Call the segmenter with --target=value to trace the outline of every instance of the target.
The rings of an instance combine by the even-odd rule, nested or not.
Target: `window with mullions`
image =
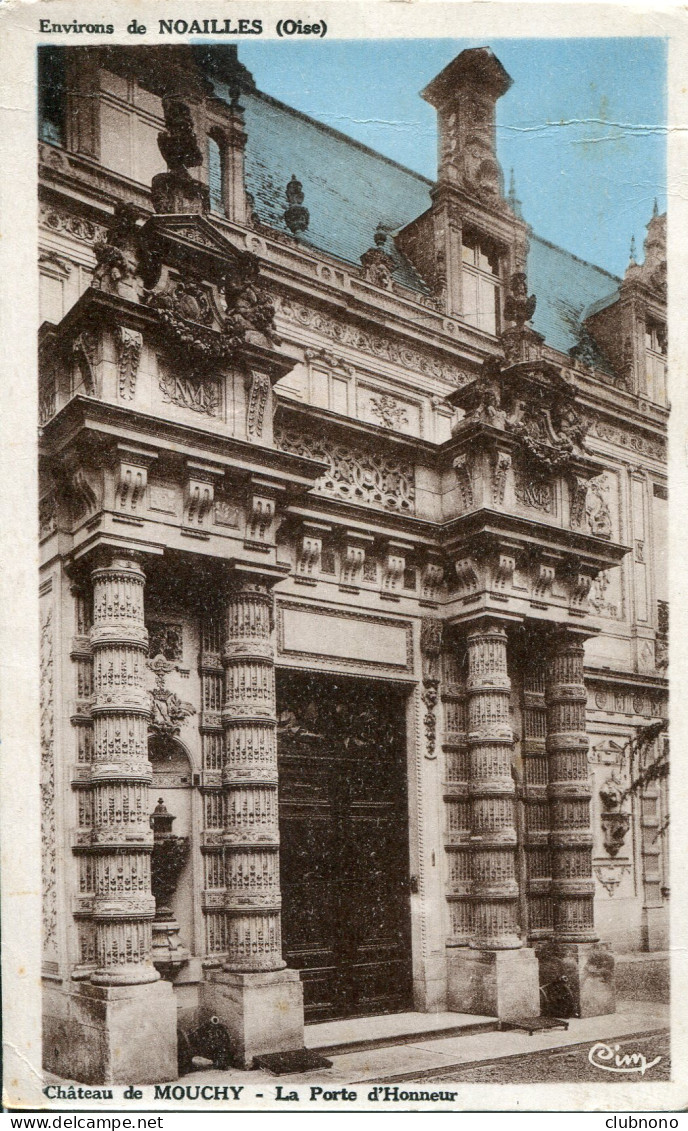
[[[666,400],[666,356],[667,352],[666,331],[665,325],[647,320],[645,328],[646,386],[646,396],[657,403],[664,404]]]
[[[66,89],[64,55],[63,48],[42,47],[38,49],[38,112],[39,140],[58,145],[64,145],[65,137],[65,96]]]
[[[462,244],[462,272],[463,318],[467,323],[496,336],[499,326],[500,294],[501,282],[499,272],[499,257],[495,249],[489,244],[468,233],[464,233]]]
[[[222,215],[226,215],[225,196],[225,154],[219,143],[214,136],[209,135],[207,140],[208,148],[208,165],[210,208],[212,212]]]

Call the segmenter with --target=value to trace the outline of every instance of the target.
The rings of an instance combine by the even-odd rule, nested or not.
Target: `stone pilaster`
[[[584,636],[563,628],[553,635],[546,678],[547,732],[546,743],[549,769],[550,841],[552,860],[552,892],[554,907],[554,929],[552,939],[538,948],[544,1011],[562,1016],[590,1016],[614,1011],[613,958],[605,948],[597,946],[593,907],[594,887],[592,872],[591,788],[588,776],[586,718],[586,694],[584,682]]]
[[[144,573],[135,554],[105,550],[91,576],[93,588],[93,617],[90,640],[93,663],[93,758],[91,766],[93,813],[91,853],[94,860],[94,894],[92,914],[96,930],[96,969],[79,993],[80,1001],[65,1069],[80,1081],[117,1083],[171,1079],[176,1072],[176,1008],[171,984],[162,981],[151,960],[152,931],[155,903],[151,890],[150,857],[153,843],[149,796],[152,771],[147,755],[147,731],[150,712],[144,681],[147,634],[144,624]]]
[[[281,948],[281,903],[279,866],[278,775],[277,771],[273,585],[283,574],[280,570],[237,566],[227,592],[223,663],[225,670],[225,695],[222,715],[225,734],[225,751],[223,771],[224,807],[225,901],[227,956],[222,972],[212,975],[206,990],[206,1009],[220,1016],[232,1034],[239,1061],[249,1067],[257,1054],[303,1047],[303,994],[298,972],[285,969]]]
[[[510,720],[510,681],[507,670],[507,634],[500,622],[484,619],[468,632],[468,744],[470,765],[471,873],[471,898],[473,905],[473,931],[468,952],[456,952],[450,959],[450,1008],[506,1018],[540,1013],[537,966],[533,951],[523,947],[518,922],[517,840],[515,806],[515,785],[511,771],[513,736]]]

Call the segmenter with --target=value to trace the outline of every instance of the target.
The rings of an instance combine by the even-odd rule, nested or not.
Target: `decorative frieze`
[[[340,345],[348,346],[359,352],[365,353],[433,379],[444,381],[455,387],[465,384],[470,379],[465,370],[451,362],[443,360],[430,351],[420,351],[408,346],[400,344],[393,338],[369,333],[352,324],[339,321],[314,308],[309,307],[279,294],[275,299],[275,307],[278,314],[288,322],[297,327],[307,327]]]
[[[296,428],[281,427],[275,429],[275,446],[284,451],[322,461],[327,464],[328,471],[316,481],[314,491],[339,499],[362,505],[403,514],[415,514],[415,475],[413,466],[405,461],[379,451],[367,451],[355,445],[305,433]]]

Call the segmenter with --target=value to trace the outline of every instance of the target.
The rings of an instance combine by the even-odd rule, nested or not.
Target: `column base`
[[[68,998],[66,1010],[60,1018],[51,1018],[44,1043],[45,1067],[66,1079],[89,1084],[150,1084],[177,1079],[177,1009],[172,984],[160,981],[128,986],[103,986],[83,983]]]
[[[303,987],[297,970],[284,969],[259,973],[233,973],[224,971],[209,973],[207,981],[203,988],[203,1012],[208,1016],[216,1016],[231,1032],[233,1055],[238,1066],[250,1069],[256,1056],[266,1053],[287,1051],[304,1048]]]
[[[527,948],[485,951],[461,948],[448,953],[448,985],[447,1008],[452,1011],[497,1017],[503,1021],[525,1016],[540,1016],[540,1002],[537,961],[534,950]]]
[[[559,943],[554,940],[549,940],[538,945],[536,949],[539,965],[543,1015],[547,1016],[568,1017],[590,1017],[615,1013],[614,957],[607,946],[598,942],[580,943]]]

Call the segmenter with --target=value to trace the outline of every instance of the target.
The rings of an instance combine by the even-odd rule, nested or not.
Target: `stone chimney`
[[[488,47],[463,50],[422,92],[422,97],[437,109],[438,115],[438,182],[458,186],[482,199],[490,200],[503,196],[503,175],[496,158],[496,101],[512,86],[512,80],[500,62]]]
[[[508,199],[504,193],[503,175],[496,157],[496,102],[510,87],[513,81],[488,47],[463,50],[420,94],[438,110],[438,180],[431,191],[432,207],[407,225],[395,238],[396,247],[408,258],[427,283],[441,310],[475,325],[475,301],[470,290],[475,281],[466,272],[463,261],[479,249],[488,256],[498,289],[495,299],[499,305],[509,279],[525,270],[528,246],[528,228],[520,214],[520,206],[514,191]],[[490,332],[497,335],[502,327],[501,313]]]

